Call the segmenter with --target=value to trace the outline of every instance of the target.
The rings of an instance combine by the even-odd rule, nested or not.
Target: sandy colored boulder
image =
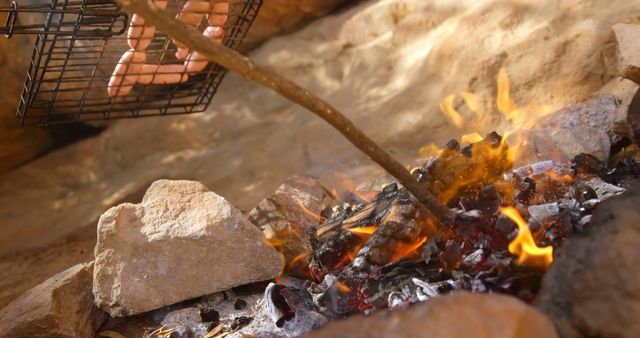
[[[247,220],[243,215],[223,198],[212,192],[199,182],[162,180],[151,184],[141,204],[123,204],[112,208],[102,215],[98,224],[98,240],[95,250],[96,261],[93,290],[97,305],[114,316],[124,316],[133,315],[237,286],[270,279],[280,274],[283,262],[280,254],[276,250],[264,243],[261,231]]]
[[[563,338],[599,337],[606,338],[630,338],[640,337],[640,279],[638,242],[640,244],[640,209],[640,185],[635,185],[625,193],[601,203],[594,212],[592,221],[587,232],[572,238],[563,245],[558,252],[550,269],[544,277],[542,289],[536,300],[537,306],[552,318]]]
[[[41,284],[23,294],[0,311],[0,337],[93,337],[98,327],[107,319],[107,315],[94,305],[93,295],[91,291],[93,263],[77,265],[55,275]]]
[[[640,84],[640,24],[631,24],[619,23],[614,26],[613,29],[615,33],[618,45],[618,49],[620,62],[619,67],[622,76],[635,82]]]
[[[547,317],[534,308],[513,297],[495,294],[474,294],[466,292],[459,293],[438,297],[421,304],[417,304],[406,310],[387,311],[378,313],[369,317],[357,316],[347,320],[332,322],[324,328],[308,335],[309,338],[340,337],[347,331],[350,338],[381,338],[386,337],[405,338],[426,337],[449,338],[552,338],[557,337],[553,324]]]

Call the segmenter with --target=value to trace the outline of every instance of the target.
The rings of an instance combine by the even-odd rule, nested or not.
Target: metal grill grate
[[[109,89],[115,67],[122,63],[121,58],[130,47],[132,41],[126,34],[131,16],[123,12],[112,0],[52,0],[51,3],[19,6],[13,3],[12,8],[0,10],[7,13],[7,23],[0,31],[8,36],[15,34],[36,34],[34,49],[18,106],[17,114],[23,125],[46,125],[82,121],[196,113],[206,110],[226,72],[222,66],[207,63],[203,70],[191,73],[185,67],[179,67],[178,81],[158,81],[169,73],[161,71],[163,65],[186,65],[185,57],[179,58],[176,54],[179,48],[167,35],[157,31],[144,52],[144,60],[146,80],[142,80],[142,75],[130,72],[120,77],[121,82],[131,76],[141,76],[131,90],[118,90],[115,96]],[[237,47],[245,36],[262,4],[262,0],[203,0],[213,6],[217,3],[228,3],[228,18],[221,26],[224,35],[220,37],[225,45],[232,48]],[[173,15],[187,15],[193,12],[185,12],[185,1],[169,0],[166,11]],[[27,14],[33,15],[42,14],[43,24],[20,25],[21,16]],[[206,15],[197,26],[203,31],[210,25]],[[137,64],[132,61],[130,68]]]

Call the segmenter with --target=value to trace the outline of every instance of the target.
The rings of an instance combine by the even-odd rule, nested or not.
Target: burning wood
[[[580,154],[566,165],[547,160],[512,170],[512,154],[504,139],[495,132],[486,137],[466,147],[461,147],[457,141],[451,141],[441,153],[413,172],[415,178],[427,184],[429,188],[457,216],[449,222],[435,218],[402,188],[395,184],[388,185],[370,202],[360,200],[323,210],[326,220],[309,229],[310,256],[309,267],[311,273],[304,287],[295,289],[295,293],[314,300],[314,307],[303,310],[317,312],[328,318],[338,318],[361,312],[367,313],[385,307],[400,308],[458,289],[480,292],[501,292],[514,294],[529,302],[538,291],[543,273],[552,262],[554,249],[561,245],[565,238],[588,227],[592,211],[599,202],[624,190],[616,184],[627,186],[638,178],[638,163],[633,156],[626,156],[624,160],[604,161],[587,154]],[[286,321],[296,311],[280,312],[276,321]],[[287,299],[285,309],[293,309],[297,306]]]

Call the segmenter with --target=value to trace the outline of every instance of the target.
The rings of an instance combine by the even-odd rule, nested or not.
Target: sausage
[[[184,82],[188,80],[188,76],[184,64],[154,65],[145,64],[142,68],[142,75],[138,78],[137,83],[146,85],[151,84],[172,84]]]
[[[221,27],[221,26],[225,25],[228,20],[229,16],[230,7],[228,2],[215,2],[212,7],[213,7],[209,14],[208,21],[210,26],[217,26]]]
[[[128,95],[136,83],[145,85],[152,84],[175,84],[187,81],[189,76],[202,71],[210,63],[205,57],[196,51],[190,52],[187,47],[174,40],[177,47],[176,57],[184,62],[180,64],[157,65],[153,64],[146,64],[146,50],[153,40],[156,30],[154,26],[146,26],[144,18],[134,13],[127,34],[127,42],[130,49],[123,54],[115,68],[109,82],[107,90],[110,97],[120,97]],[[194,27],[198,27],[206,18],[209,24],[202,35],[220,43],[224,40],[224,30],[222,26],[229,20],[229,1],[217,2],[213,0],[190,0],[185,3],[181,12],[176,18]],[[168,4],[168,0],[154,0],[155,5],[165,10]]]
[[[198,52],[194,50],[189,56],[185,63],[186,70],[189,75],[192,75],[202,71],[206,67],[209,62],[209,60]],[[224,35],[224,30],[220,27],[209,26],[204,31],[203,35],[217,42],[222,42]]]
[[[122,55],[110,79],[108,86],[108,93],[110,97],[125,96],[132,90],[133,86],[138,80],[142,72],[143,65],[146,61],[146,52],[130,49]]]
[[[131,19],[127,34],[127,40],[129,47],[136,50],[143,51],[147,49],[154,37],[156,30],[155,26],[145,26],[145,21],[143,17],[136,14],[134,14]],[[155,0],[155,5],[159,7],[164,10],[167,6],[167,0]]]
[[[178,19],[187,24],[194,27],[198,27],[202,22],[207,14],[211,11],[213,6],[209,0],[188,0],[183,6],[182,10],[177,16]],[[183,61],[189,54],[189,50],[186,46],[174,39],[173,42],[177,47],[176,58]]]

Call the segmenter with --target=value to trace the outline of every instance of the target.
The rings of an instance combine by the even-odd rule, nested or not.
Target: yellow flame
[[[553,257],[553,247],[549,246],[545,247],[538,247],[528,226],[525,221],[515,208],[511,207],[505,207],[500,209],[501,213],[516,223],[519,229],[518,234],[514,240],[508,246],[509,252],[518,256],[518,263],[522,265],[538,266],[545,269],[552,263]]]
[[[456,96],[452,94],[448,96],[444,99],[440,105],[440,108],[444,115],[448,118],[451,123],[459,129],[462,129],[464,126],[464,121],[460,113],[454,108],[454,103]]]
[[[357,227],[346,229],[348,231],[352,233],[357,234],[372,235],[375,231],[377,228],[377,226],[373,225],[375,226],[361,227]]]
[[[501,68],[498,74],[497,81],[498,85],[497,92],[496,104],[499,112],[506,117],[510,117],[514,110],[515,110],[513,102],[511,101],[510,92],[510,82],[505,68]]]
[[[470,144],[479,142],[483,140],[483,138],[479,133],[475,132],[473,133],[467,134],[462,136],[461,141],[464,144]]]
[[[476,115],[480,115],[480,105],[479,101],[480,101],[479,97],[475,94],[470,92],[462,92],[460,95],[463,99],[466,104],[472,112],[476,113]]]

